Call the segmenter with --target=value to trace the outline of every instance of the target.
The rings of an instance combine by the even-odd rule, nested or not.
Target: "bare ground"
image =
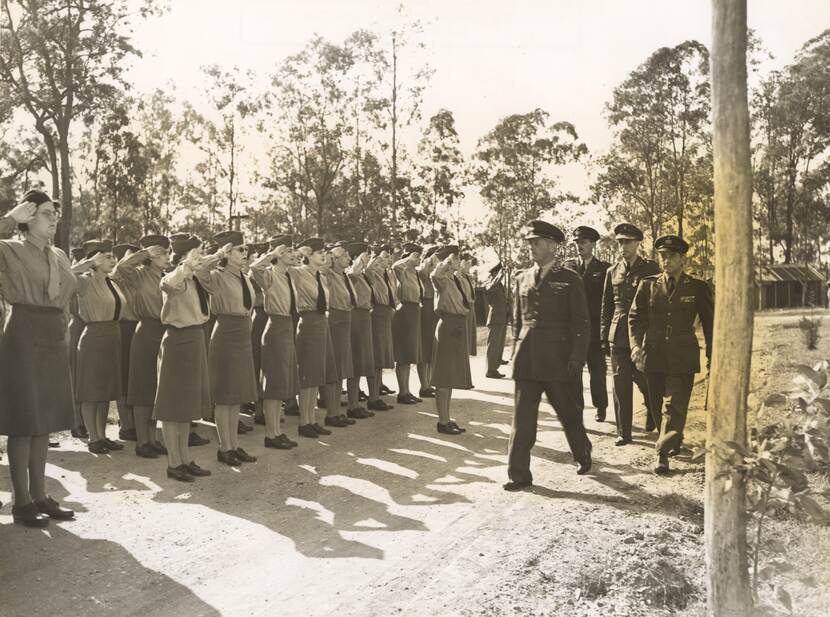
[[[76,521],[52,525],[47,532],[11,525],[7,473],[0,477],[0,612],[1,616],[194,615],[547,615],[703,616],[704,612],[702,465],[677,459],[671,478],[653,476],[653,436],[636,430],[634,446],[613,447],[613,423],[596,424],[592,407],[584,413],[594,448],[595,469],[589,476],[577,477],[562,432],[549,407],[544,407],[533,464],[537,485],[532,492],[509,494],[502,491],[512,407],[512,381],[485,379],[482,356],[473,359],[475,391],[455,393],[454,417],[469,429],[462,437],[437,435],[432,404],[398,407],[319,441],[305,440],[290,453],[264,450],[261,429],[241,438],[241,445],[261,459],[236,471],[215,462],[215,437],[209,425],[198,429],[214,441],[191,452],[214,476],[187,486],[165,478],[163,461],[138,460],[130,450],[101,457],[86,453],[83,443],[63,435],[61,448],[49,454],[50,492],[79,511]],[[798,616],[826,615],[830,603],[829,530],[789,519],[770,524],[768,553],[780,547],[800,571],[788,584]],[[788,379],[787,369],[808,359],[801,351],[796,314],[765,314],[756,319],[753,398],[759,398]],[[686,438],[703,440],[705,383],[698,378]],[[830,357],[830,317],[823,326],[825,337],[815,358]],[[635,426],[643,427],[642,404],[636,394]],[[288,419],[286,433],[296,434],[296,418]],[[763,598],[786,613],[765,590]],[[812,575],[813,587],[795,581]],[[816,486],[827,488],[825,478],[815,477]]]

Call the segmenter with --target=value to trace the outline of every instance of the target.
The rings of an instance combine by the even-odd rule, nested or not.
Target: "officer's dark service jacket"
[[[572,360],[583,365],[586,360],[590,333],[588,309],[583,285],[578,274],[570,269],[554,265],[541,279],[538,284],[534,283],[537,267],[519,272],[516,277],[514,304],[514,335],[515,339],[512,378],[516,380],[545,381],[562,381],[570,379],[566,371],[567,363]]]
[[[660,269],[656,262],[644,259],[638,256],[629,268],[623,259],[610,266],[606,273],[602,297],[601,322],[601,342],[608,342],[617,347],[629,348],[628,313],[640,281],[645,277],[660,274]]]
[[[505,287],[501,280],[496,279],[485,287],[485,297],[489,306],[488,310],[486,326],[507,325],[510,311],[508,306],[507,295]]]
[[[589,313],[591,334],[590,342],[592,346],[598,346],[601,339],[601,319],[603,292],[606,274],[610,264],[607,262],[592,258],[584,272],[581,272],[581,263],[578,259],[567,262],[566,266],[577,272],[581,276],[585,290]]]
[[[710,287],[703,281],[683,273],[678,279],[673,294],[668,294],[667,277],[665,273],[643,279],[638,288],[628,318],[631,348],[640,347],[645,355],[643,368],[646,372],[671,373],[696,373],[700,371],[700,353],[698,340],[694,330],[695,318],[699,315],[705,340],[707,357],[711,356],[714,309],[714,298]]]

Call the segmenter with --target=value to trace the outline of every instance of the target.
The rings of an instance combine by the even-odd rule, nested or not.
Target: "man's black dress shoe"
[[[29,527],[44,528],[49,525],[49,517],[40,511],[33,501],[29,503],[21,506],[13,505],[12,510],[13,522],[19,524]]]
[[[532,486],[532,482],[530,481],[519,482],[511,480],[503,484],[503,490],[511,492],[516,492]]]
[[[217,450],[217,459],[218,461],[230,466],[236,467],[241,465],[241,462],[238,457],[234,450],[229,450],[225,451]]]
[[[74,511],[70,509],[61,508],[57,501],[47,495],[44,499],[33,502],[39,512],[46,515],[55,520],[70,520],[74,518]]]

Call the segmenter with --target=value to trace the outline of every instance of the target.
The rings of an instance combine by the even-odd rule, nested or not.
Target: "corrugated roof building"
[[[794,264],[773,264],[760,267],[756,274],[756,309],[789,308],[805,306],[827,306],[827,286],[824,277],[817,269],[810,265]]]

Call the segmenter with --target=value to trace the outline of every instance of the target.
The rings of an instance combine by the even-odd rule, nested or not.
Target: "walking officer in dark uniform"
[[[583,282],[587,298],[590,321],[590,339],[587,358],[587,366],[589,371],[591,398],[596,411],[595,419],[599,422],[605,421],[608,402],[606,379],[607,370],[604,352],[602,348],[600,323],[604,282],[607,270],[611,265],[594,257],[595,246],[600,237],[599,232],[592,227],[580,226],[573,231],[573,240],[579,252],[579,259],[567,262],[567,266],[579,273]],[[584,407],[584,397],[582,385],[580,382],[578,392],[583,409]]]
[[[618,437],[614,445],[621,446],[631,443],[631,435],[633,415],[633,384],[636,383],[645,400],[647,411],[646,430],[655,430],[655,421],[650,411],[650,403],[644,375],[635,367],[631,360],[628,330],[628,313],[639,283],[645,277],[659,274],[659,268],[656,262],[639,257],[637,252],[644,235],[641,230],[629,223],[622,223],[614,228],[616,238],[622,254],[621,259],[607,269],[602,299],[601,324],[601,340],[607,355],[611,357],[613,380],[614,403]]]
[[[630,342],[632,359],[645,374],[651,399],[651,407],[659,432],[656,444],[657,459],[656,474],[667,474],[669,470],[668,457],[681,446],[695,373],[700,372],[700,349],[695,330],[695,319],[699,316],[705,341],[707,362],[711,357],[714,305],[712,290],[706,282],[684,273],[685,260],[688,244],[678,236],[666,235],[654,242],[661,261],[662,274],[645,278],[639,285],[629,316]],[[665,400],[665,418],[660,410]]]
[[[486,324],[488,328],[487,351],[487,368],[486,377],[500,379],[506,376],[498,371],[502,362],[510,310],[508,304],[507,295],[504,283],[504,271],[501,261],[489,270],[489,277],[485,287],[485,295],[488,306],[488,311]]]
[[[546,394],[562,426],[572,454],[577,462],[577,474],[586,474],[591,468],[591,445],[585,430],[580,406],[576,396],[575,381],[580,379],[588,348],[590,335],[588,310],[584,289],[578,274],[562,265],[558,256],[559,247],[566,240],[563,231],[546,221],[534,220],[527,225],[524,237],[529,242],[534,266],[517,274],[514,301],[514,335],[515,339],[512,377],[515,381],[515,397],[513,423],[508,449],[508,482],[502,486],[505,490],[516,491],[531,485],[530,452],[536,440],[538,409],[542,392]]]

